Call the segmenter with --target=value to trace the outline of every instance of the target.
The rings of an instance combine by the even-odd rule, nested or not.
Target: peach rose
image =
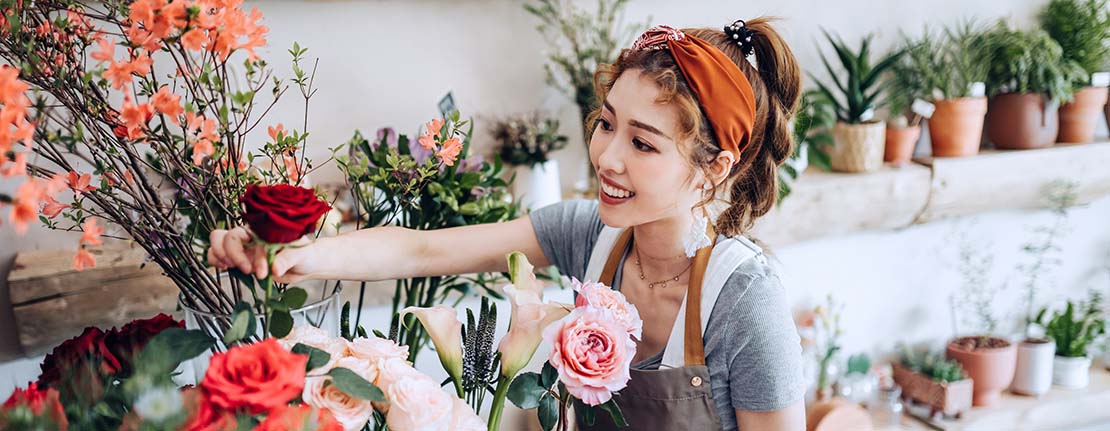
[[[409,352],[407,346],[401,346],[391,340],[375,337],[357,338],[348,343],[351,356],[370,360],[376,362],[381,359],[385,359],[394,358],[402,360],[407,360]]]
[[[474,412],[468,404],[460,398],[452,396],[453,402],[451,424],[448,429],[455,431],[483,431],[487,429],[487,424],[483,422],[481,418]]]
[[[336,362],[341,358],[349,355],[348,344],[346,340],[342,338],[333,338],[327,334],[324,330],[308,325],[301,325],[294,327],[288,335],[278,341],[286,348],[290,350],[298,343],[303,344],[325,351],[331,356],[327,364],[319,368],[325,371],[334,367]]]
[[[618,318],[611,310],[594,306],[583,306],[575,309],[564,319],[544,329],[544,339],[553,346],[549,362],[558,371],[559,377],[571,394],[591,406],[600,405],[610,400],[613,392],[624,388],[630,377],[629,369],[636,350],[636,344],[627,331],[627,323]]]
[[[388,391],[391,386],[398,381],[412,378],[427,377],[419,372],[406,361],[395,358],[388,358],[386,359],[379,359],[376,364],[378,374],[376,379],[372,382],[377,386],[384,391]]]
[[[331,412],[335,418],[342,426],[345,431],[360,431],[370,419],[374,410],[370,401],[350,396],[338,389],[331,381],[330,377],[307,377],[302,397],[304,403],[319,409],[325,409]]]
[[[453,397],[443,391],[439,384],[426,376],[421,375],[417,377],[396,380],[385,393],[390,403],[390,408],[386,418],[390,431],[436,431],[448,429],[453,419]]]
[[[610,309],[628,332],[628,333],[641,340],[642,330],[642,321],[635,306],[629,303],[623,294],[601,283],[595,282],[581,282],[576,279],[572,279],[572,286],[578,294],[575,302],[576,308],[588,305]]]

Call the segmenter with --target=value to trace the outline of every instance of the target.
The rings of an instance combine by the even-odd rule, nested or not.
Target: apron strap
[[[616,270],[632,238],[633,229],[624,229],[619,235],[616,240],[613,247],[610,252],[598,281],[603,283],[611,287],[614,280]]]

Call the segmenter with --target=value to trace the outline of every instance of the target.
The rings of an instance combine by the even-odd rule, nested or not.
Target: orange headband
[[[754,93],[749,81],[736,64],[722,51],[708,42],[668,26],[655,26],[643,33],[633,45],[633,50],[669,49],[691,89],[703,108],[721,148],[734,154],[738,162],[743,150],[749,145],[756,112]]]

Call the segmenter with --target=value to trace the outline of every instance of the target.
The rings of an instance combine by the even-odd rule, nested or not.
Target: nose
[[[604,173],[620,174],[624,172],[623,154],[622,145],[619,145],[622,138],[620,133],[614,133],[607,136],[601,136],[597,135],[592,139],[591,146],[594,151],[598,155],[595,159],[595,168],[599,173],[606,172]]]

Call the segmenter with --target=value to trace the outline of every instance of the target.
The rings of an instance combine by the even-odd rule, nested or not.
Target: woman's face
[[[589,145],[590,158],[597,172],[599,185],[599,214],[604,224],[615,227],[625,227],[639,225],[690,213],[692,207],[702,199],[702,191],[698,188],[707,182],[699,170],[694,170],[679,146],[688,143],[675,141],[679,118],[677,106],[655,102],[662,93],[654,81],[642,75],[640,70],[632,69],[622,73],[609,92]]]

